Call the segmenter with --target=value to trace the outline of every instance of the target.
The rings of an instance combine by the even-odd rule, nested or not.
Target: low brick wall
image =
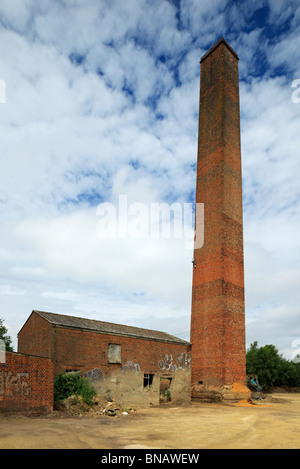
[[[5,362],[0,364],[0,413],[34,413],[38,414],[47,413],[53,410],[54,369],[52,361],[46,358],[16,353],[7,352],[5,358]]]

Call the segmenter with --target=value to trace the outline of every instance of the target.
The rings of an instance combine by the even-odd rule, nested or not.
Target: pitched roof
[[[182,344],[189,345],[189,342],[164,332],[160,331],[146,329],[101,321],[53,313],[34,310],[32,311],[34,312],[55,326],[68,328],[85,330],[103,333],[139,338]]]

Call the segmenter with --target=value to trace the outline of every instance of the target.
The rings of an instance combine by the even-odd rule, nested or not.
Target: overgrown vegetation
[[[60,373],[55,379],[54,384],[54,401],[58,403],[67,398],[71,396],[81,396],[84,402],[89,405],[93,404],[92,398],[97,394],[95,390],[88,380],[88,379],[82,377],[80,372],[72,372],[64,374]]]
[[[259,348],[256,340],[255,342],[251,344],[246,354],[246,359],[247,375],[256,375],[259,383],[265,390],[271,387],[300,387],[300,364],[286,359],[281,355],[279,353],[277,349],[274,345],[266,345]]]

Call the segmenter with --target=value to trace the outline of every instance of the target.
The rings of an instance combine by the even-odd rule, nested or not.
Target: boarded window
[[[115,344],[109,344],[108,349],[108,363],[121,363],[121,345]]]

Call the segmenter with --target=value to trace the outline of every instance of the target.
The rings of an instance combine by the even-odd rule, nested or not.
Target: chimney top
[[[216,49],[219,45],[223,43],[233,54],[237,59],[238,61],[239,59],[239,58],[237,54],[223,37],[221,37],[218,42],[214,44],[202,57],[200,61],[201,64],[205,59],[206,59],[208,55]]]

